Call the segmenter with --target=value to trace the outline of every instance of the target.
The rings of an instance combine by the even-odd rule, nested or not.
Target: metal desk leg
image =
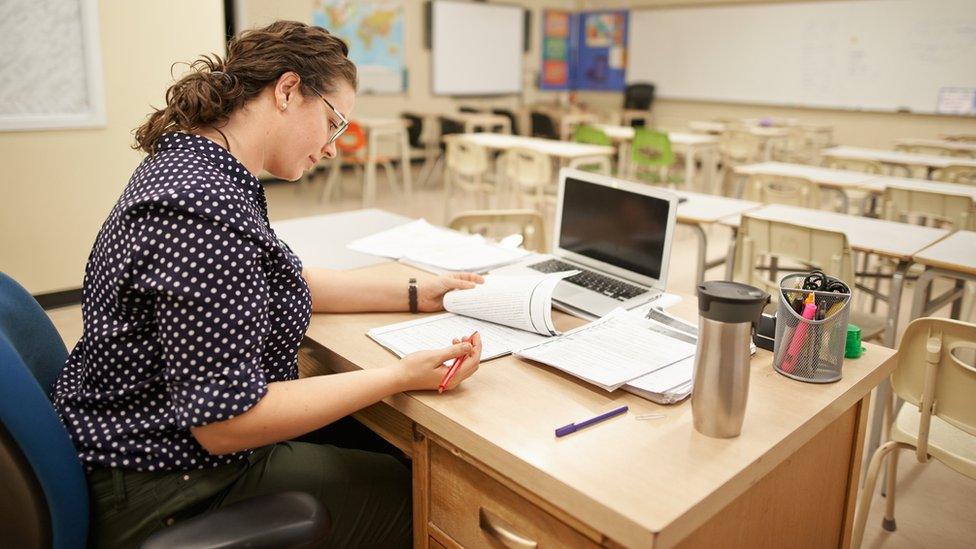
[[[689,223],[687,225],[694,233],[698,241],[697,263],[696,270],[696,284],[701,284],[704,280],[704,276],[706,268],[707,238],[707,234],[701,225],[696,223]]]
[[[727,256],[725,262],[725,280],[731,281],[733,278],[733,273],[735,254],[735,249],[738,227],[733,227],[728,249]]]
[[[691,189],[700,190],[695,183],[696,167],[696,148],[692,145],[685,148],[685,185],[687,189]]]
[[[375,203],[376,195],[376,140],[374,132],[367,130],[367,153],[363,194],[363,206],[367,207],[371,206]]]
[[[401,159],[403,178],[403,188],[405,193],[408,197],[412,196],[412,180],[411,167],[410,148],[407,128],[401,128],[401,139],[400,143],[401,153]]]
[[[915,285],[910,321],[925,315],[928,306],[929,290],[936,274],[935,270],[927,268],[918,278]]]

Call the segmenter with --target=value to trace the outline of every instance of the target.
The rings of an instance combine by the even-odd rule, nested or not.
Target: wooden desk
[[[721,258],[708,262],[707,257],[707,234],[704,226],[718,222],[723,219],[741,214],[745,212],[760,208],[762,204],[755,202],[719,196],[682,191],[673,191],[687,201],[678,204],[676,215],[677,222],[689,226],[695,234],[698,240],[698,249],[696,275],[696,282],[701,283],[707,270],[725,263],[729,259]]]
[[[375,203],[376,191],[376,181],[377,147],[379,139],[383,137],[393,137],[398,144],[401,158],[401,168],[403,189],[408,195],[412,193],[412,186],[410,166],[410,145],[405,120],[398,118],[362,118],[355,121],[365,130],[367,145],[367,153],[365,169],[365,181],[363,195],[363,206],[370,206]]]
[[[844,213],[849,211],[849,197],[847,193],[849,189],[862,190],[863,184],[879,176],[860,172],[834,169],[816,166],[776,162],[765,162],[734,167],[735,173],[741,175],[772,175],[803,178],[809,180],[820,187],[836,192],[841,198]]]
[[[822,155],[829,158],[871,160],[880,162],[884,164],[906,167],[909,171],[914,167],[925,168],[927,178],[933,169],[942,168],[951,165],[976,166],[976,159],[969,159],[947,156],[908,153],[897,151],[842,146],[829,148],[822,151]]]
[[[378,209],[364,209],[278,221],[272,223],[272,227],[279,239],[287,243],[302,260],[305,267],[322,267],[334,269],[349,269],[360,268],[387,262],[391,260],[348,249],[345,245],[354,240],[413,221],[413,219]]]
[[[918,278],[915,287],[911,319],[927,316],[931,312],[938,309],[952,301],[951,317],[960,319],[965,291],[965,283],[976,281],[976,232],[968,231],[959,231],[915,254],[914,261],[925,266],[925,270]],[[947,278],[955,281],[954,288],[934,299],[930,298],[932,282],[937,278]]]
[[[741,437],[715,440],[694,431],[690,402],[663,407],[621,391],[608,393],[549,367],[527,363],[509,356],[488,362],[456,391],[442,395],[430,392],[398,394],[357,413],[356,417],[413,458],[415,547],[501,546],[487,531],[500,528],[545,547],[702,547],[787,547],[801,540],[808,546],[846,546],[850,537],[869,391],[893,370],[892,350],[869,344],[863,358],[845,361],[842,381],[824,385],[800,383],[773,372],[770,353],[760,349],[753,360],[748,405]],[[395,358],[364,335],[367,329],[414,317],[409,314],[314,314],[306,337],[313,349],[302,365],[303,375],[388,366]],[[568,437],[555,439],[553,428],[624,403],[630,406],[630,413]],[[367,268],[372,272],[405,279],[418,273],[402,264],[390,263]],[[672,310],[689,320],[698,316],[693,297],[688,296]],[[583,321],[556,312],[555,325],[564,330]],[[637,422],[635,413],[664,412],[666,419]]]
[[[711,191],[717,178],[718,154],[718,138],[710,135],[679,132],[667,132],[674,150],[684,155],[685,171],[685,180],[689,186],[693,186],[699,190]],[[606,133],[608,137],[618,145],[618,165],[617,170],[619,175],[626,174],[630,156],[630,146],[635,134],[635,129],[630,126],[595,124],[594,126]],[[701,186],[694,185],[697,168],[697,160],[699,156],[707,167],[705,180]]]

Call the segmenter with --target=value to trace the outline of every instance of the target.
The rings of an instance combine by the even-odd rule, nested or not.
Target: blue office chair
[[[76,452],[49,399],[53,385],[67,358],[65,346],[55,328],[39,305],[27,291],[7,275],[0,273],[0,474],[5,492],[0,505],[0,529],[7,547],[52,547],[56,549],[85,547],[88,535],[89,499],[86,479]],[[328,511],[310,494],[290,492],[252,498],[160,531],[145,541],[144,548],[177,547],[291,547],[320,545],[332,528]]]

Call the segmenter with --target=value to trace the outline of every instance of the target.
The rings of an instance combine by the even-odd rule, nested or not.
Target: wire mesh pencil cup
[[[802,284],[808,273],[786,275],[781,281],[774,347],[773,369],[786,376],[803,382],[828,383],[840,380],[845,349],[847,325],[849,320],[851,293],[816,291],[802,289]],[[789,304],[799,300],[802,304],[809,294],[815,294],[815,304],[823,303],[826,313],[823,320],[806,319]]]

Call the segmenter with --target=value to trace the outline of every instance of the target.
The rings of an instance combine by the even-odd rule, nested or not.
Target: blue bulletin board
[[[572,73],[574,89],[582,90],[620,91],[624,89],[627,48],[628,20],[628,12],[624,10],[616,11],[591,11],[577,14],[575,61]]]

